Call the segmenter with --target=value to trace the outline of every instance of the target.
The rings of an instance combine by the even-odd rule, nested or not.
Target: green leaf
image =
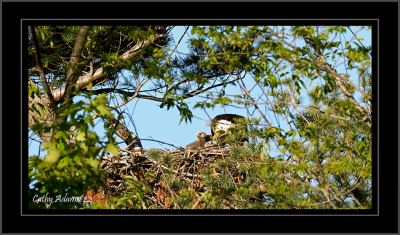
[[[148,177],[154,180],[156,179],[156,176],[154,174],[150,173],[143,174],[145,175],[143,176]]]
[[[39,132],[41,132],[43,128],[41,124],[37,123],[35,124],[31,127],[31,130],[36,133]],[[43,144],[42,145],[43,147]]]
[[[112,117],[113,116],[111,112],[110,111],[111,109],[103,105],[100,105],[96,107],[99,112],[99,113],[101,116],[105,116]]]
[[[128,100],[128,96],[126,94],[122,94],[122,99],[123,101],[127,101]]]
[[[316,145],[318,141],[319,140],[315,139],[311,141],[312,146],[316,146]]]
[[[86,132],[81,131],[81,130],[80,128],[77,132],[76,136],[76,140],[80,141],[84,141],[86,140],[85,133]]]
[[[91,82],[85,87],[90,90],[93,86],[92,82]]]
[[[152,187],[150,187],[146,184],[144,185],[147,191],[151,194],[153,194],[153,192],[151,188]]]
[[[57,166],[57,168],[61,170],[65,167],[68,166],[68,161],[63,158],[59,163]]]
[[[49,149],[52,145],[54,143],[50,142],[44,142],[40,145],[42,145],[42,150],[44,150]],[[37,125],[41,126],[38,124],[37,124]]]
[[[114,156],[117,156],[118,154],[118,150],[115,146],[114,144],[110,143],[109,142],[106,146],[106,151],[110,151]]]
[[[107,107],[108,101],[105,93],[101,95],[96,97],[91,103],[92,105],[96,107],[97,110],[101,116],[106,116],[111,117],[113,116],[111,112],[111,108]]]
[[[97,168],[100,162],[95,158],[89,158],[88,160],[88,164],[94,168]]]
[[[358,141],[357,144],[357,149],[360,150],[365,146],[363,142],[362,141]]]
[[[57,163],[56,162],[59,160],[60,156],[60,152],[54,147],[56,146],[53,146],[48,149],[48,155],[47,153],[43,160],[51,164]]]

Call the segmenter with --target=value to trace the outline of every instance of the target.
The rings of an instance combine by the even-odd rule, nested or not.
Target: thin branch
[[[107,88],[101,89],[100,89],[89,91],[95,94],[99,94],[111,92],[122,94],[124,94],[128,96],[132,96],[135,95],[135,92],[131,92],[120,89]],[[150,96],[138,94],[137,95],[136,97],[146,99],[162,102],[166,101],[165,100],[165,99],[153,96]],[[88,91],[82,91],[85,92],[90,92]]]
[[[138,86],[134,95],[126,101],[120,104],[113,107],[115,109],[120,107],[126,104],[132,100],[137,96],[140,89],[146,82],[150,80],[150,77],[149,77],[142,83]],[[180,43],[184,35],[185,34],[183,34],[179,41],[173,50],[169,55],[165,61],[160,67],[161,68],[166,64],[172,54],[173,54],[177,47]],[[186,34],[188,27],[185,32]]]
[[[141,138],[138,140],[142,141],[142,140],[146,141],[150,141],[159,142],[160,143],[169,145],[175,148],[180,148],[178,147],[177,147],[172,144],[171,144],[161,141],[153,139],[141,139]],[[123,142],[119,142],[118,144],[125,143]]]
[[[42,141],[40,141],[35,139],[31,137],[27,137],[30,139],[37,142],[42,143],[44,142]]]
[[[237,83],[246,94],[251,101],[251,102],[254,106],[259,112],[263,118],[270,127],[272,127],[271,123],[268,120],[262,112],[258,107],[256,103],[254,101],[250,94],[247,90],[240,82],[241,81],[243,83],[242,79],[241,79],[240,74],[238,74],[238,78],[241,80],[239,82],[238,80]],[[229,73],[232,78],[234,76],[229,72],[227,73]]]
[[[31,27],[32,37],[35,45],[36,51],[35,49],[36,68],[39,74],[42,79],[42,82],[46,93],[52,105],[54,111],[57,113],[58,108],[55,100],[52,94],[51,88],[49,86],[46,80],[42,65],[41,66],[40,57],[40,47],[39,49],[36,33],[34,28],[31,24],[30,29]]]
[[[337,36],[337,32],[336,32],[332,40],[330,41],[329,42],[322,51],[322,55],[323,54],[327,47],[334,41]]]
[[[207,189],[202,195],[196,202],[193,206],[192,209],[194,209],[206,194],[208,191]]]

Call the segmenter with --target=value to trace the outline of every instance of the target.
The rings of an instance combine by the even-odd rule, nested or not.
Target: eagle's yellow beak
[[[216,133],[213,138],[213,140],[216,140],[218,138],[219,134],[217,133]]]

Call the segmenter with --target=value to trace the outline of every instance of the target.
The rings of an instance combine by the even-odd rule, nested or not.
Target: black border
[[[20,46],[20,33],[21,19],[45,19],[64,18],[69,19],[100,18],[105,15],[115,15],[148,20],[136,20],[133,24],[153,24],[161,22],[150,19],[156,16],[162,17],[162,24],[200,25],[215,24],[225,25],[249,24],[248,20],[241,19],[246,8],[243,4],[254,5],[248,7],[252,14],[254,25],[261,21],[264,15],[268,19],[281,19],[268,24],[278,25],[280,21],[284,25],[301,24],[310,24],[302,10],[307,10],[314,20],[311,24],[319,24],[316,18],[332,18],[341,20],[327,21],[320,21],[324,24],[350,25],[348,18],[379,19],[379,56],[386,59],[380,62],[379,76],[380,80],[379,103],[374,98],[373,107],[379,107],[384,112],[388,99],[392,108],[397,106],[397,99],[389,99],[385,97],[397,91],[388,91],[398,86],[387,86],[386,80],[392,78],[390,83],[396,83],[398,77],[392,68],[397,68],[398,57],[394,57],[398,48],[398,35],[391,33],[398,28],[398,3],[236,3],[213,4],[212,8],[209,3],[154,3],[150,4],[134,3],[79,3],[81,15],[71,14],[78,3],[51,3],[51,8],[45,7],[47,3],[2,3],[3,63],[3,82],[8,85],[2,86],[3,110],[13,115],[4,116],[3,126],[4,146],[2,157],[3,208],[2,213],[3,232],[55,231],[45,224],[65,225],[62,232],[116,232],[112,225],[123,219],[122,227],[129,220],[135,221],[133,228],[120,228],[125,231],[164,232],[179,228],[180,232],[186,226],[196,227],[196,232],[247,232],[255,230],[261,232],[343,232],[345,223],[361,226],[346,227],[345,232],[370,232],[383,231],[399,232],[397,227],[389,222],[398,220],[398,190],[393,190],[394,185],[398,186],[397,168],[398,158],[389,156],[396,155],[390,147],[396,145],[393,137],[389,138],[380,132],[393,131],[397,121],[397,114],[380,116],[383,122],[379,123],[380,173],[380,181],[373,180],[373,185],[379,184],[382,198],[378,198],[374,189],[373,201],[380,200],[379,216],[354,216],[365,215],[365,210],[311,211],[290,211],[291,215],[301,214],[305,216],[283,216],[288,211],[275,211],[268,213],[276,216],[237,216],[219,216],[214,219],[228,221],[229,224],[218,223],[216,229],[211,227],[211,223],[201,224],[218,211],[187,211],[199,215],[208,213],[208,216],[192,217],[173,210],[159,211],[162,213],[177,216],[162,217],[154,215],[155,211],[139,211],[142,215],[146,214],[154,216],[127,217],[113,216],[104,218],[95,216],[79,218],[68,226],[64,224],[70,216],[54,216],[58,214],[68,215],[76,211],[39,211],[41,216],[21,216],[20,200],[19,173],[14,169],[20,169],[19,154],[21,147],[19,141],[5,136],[16,132],[18,111],[15,107],[16,92],[22,86],[22,101],[27,99],[27,88],[21,84],[19,79],[21,68],[14,55],[21,55]],[[218,17],[206,17],[206,13],[193,14],[197,8],[213,12]],[[90,221],[95,221],[107,220],[110,225],[106,226],[96,222],[90,227],[81,221]],[[376,25],[372,20],[373,30],[373,48],[376,48],[377,36],[375,32]],[[379,132],[374,111],[373,128],[374,137]],[[86,215],[98,215],[104,211],[86,211],[78,211]],[[94,21],[94,24],[116,24],[120,21],[104,21]],[[366,25],[365,21],[350,20],[351,25]],[[18,220],[23,226],[11,227],[11,220]],[[376,79],[377,59],[373,60],[373,74]],[[342,14],[350,17],[339,17],[332,8],[340,9]],[[237,13],[234,20],[225,20],[232,17],[224,11]],[[373,148],[373,162],[377,160],[377,148]],[[339,214],[352,214],[352,216],[322,216],[322,214],[334,215]],[[68,21],[68,24],[83,24],[81,20]],[[151,11],[154,4],[164,12]],[[315,5],[328,11],[313,11]],[[284,7],[292,10],[284,13],[277,10]],[[187,11],[180,10],[177,15],[172,13],[183,6]],[[221,211],[225,215],[233,215],[234,211]],[[45,21],[33,20],[28,23],[40,24]],[[25,131],[28,123],[18,118],[23,125]],[[27,156],[27,148],[22,148],[23,156]],[[32,10],[27,12],[19,10],[21,7]],[[59,24],[63,21],[53,21],[49,24]],[[373,58],[377,58],[377,51],[373,50]],[[376,205],[371,212],[376,215],[377,210]],[[329,231],[319,230],[318,224]],[[374,84],[373,94],[377,94],[377,88]],[[378,166],[374,164],[373,173],[377,171]],[[132,213],[133,211],[117,211],[121,213]],[[385,11],[373,11],[382,8],[383,4]],[[178,17],[183,20],[166,20]],[[28,110],[23,105],[24,116]],[[106,211],[109,216],[116,211]],[[250,211],[255,214],[266,211]],[[128,9],[132,9],[132,14],[127,14]],[[374,147],[378,141],[373,138]],[[22,164],[27,167],[27,159]],[[294,14],[292,9],[299,9]],[[21,146],[28,146],[24,141]],[[283,20],[291,17],[291,21]],[[392,172],[392,177],[386,176]],[[175,226],[173,221],[180,224]],[[11,103],[9,97],[13,97]],[[389,185],[389,189],[383,185]],[[23,197],[22,202],[27,200]]]

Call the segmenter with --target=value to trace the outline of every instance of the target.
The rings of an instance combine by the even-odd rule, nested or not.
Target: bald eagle
[[[186,150],[197,150],[197,149],[205,147],[206,142],[210,141],[211,140],[211,136],[206,134],[205,132],[201,131],[199,131],[197,135],[197,140],[187,145],[186,146]]]
[[[223,144],[227,143],[227,138],[231,133],[232,135],[230,128],[238,126],[239,125],[236,125],[238,119],[244,118],[245,117],[239,115],[233,114],[222,114],[214,117],[211,121],[211,131],[213,138],[213,140],[215,140],[219,143]],[[237,139],[238,142],[242,143],[249,140],[248,139],[247,137],[244,137],[240,139]],[[247,127],[245,127],[245,131],[247,132]]]

